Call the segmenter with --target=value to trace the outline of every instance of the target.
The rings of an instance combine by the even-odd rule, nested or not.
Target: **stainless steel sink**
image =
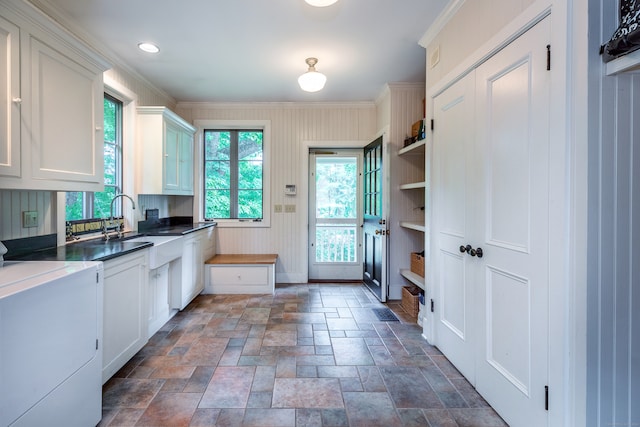
[[[141,236],[139,237],[125,240],[131,242],[150,242],[154,245],[148,249],[150,249],[149,264],[149,269],[152,270],[157,268],[173,260],[181,257],[183,252],[183,236]]]

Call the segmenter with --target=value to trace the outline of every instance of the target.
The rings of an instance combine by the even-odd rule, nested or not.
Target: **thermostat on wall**
[[[296,194],[296,185],[292,184],[286,184],[285,187],[285,195],[290,196],[295,196]]]

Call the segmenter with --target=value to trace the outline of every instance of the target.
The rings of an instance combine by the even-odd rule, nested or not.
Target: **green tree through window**
[[[204,187],[204,219],[263,219],[263,130],[204,130],[204,168],[205,172]]]
[[[65,220],[69,221],[94,218],[106,218],[110,216],[110,202],[115,195],[122,193],[122,102],[105,93],[104,98],[104,192],[66,192],[66,201]],[[121,213],[122,200],[118,199],[114,205],[114,215]]]

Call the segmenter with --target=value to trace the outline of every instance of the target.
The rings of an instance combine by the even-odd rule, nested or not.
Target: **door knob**
[[[377,229],[376,228],[375,233],[376,235],[380,235],[382,233],[381,230]]]
[[[466,247],[462,245],[460,245],[459,249],[461,253],[465,253],[466,251]]]
[[[477,256],[478,258],[482,258],[483,256],[483,252],[482,248],[478,247],[480,248],[474,249],[472,248],[469,252],[469,253],[472,257]]]

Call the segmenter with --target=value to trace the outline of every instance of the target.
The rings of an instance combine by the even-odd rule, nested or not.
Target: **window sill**
[[[218,228],[269,228],[270,224],[268,220],[264,219],[260,220],[253,220],[249,219],[245,220],[241,219],[209,219],[205,221],[215,221],[217,225],[215,226]]]

